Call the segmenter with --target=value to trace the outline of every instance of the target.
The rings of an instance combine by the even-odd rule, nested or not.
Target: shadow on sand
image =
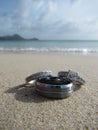
[[[26,87],[25,84],[23,84],[10,88],[6,91],[4,92],[7,93],[14,93],[15,95],[15,99],[19,101],[25,102],[29,103],[27,102],[33,102],[37,103],[50,101],[57,100],[62,100],[60,99],[47,98],[39,95],[35,92],[35,87]],[[80,89],[82,87],[80,86],[76,86],[74,89],[74,91],[76,91]]]
[[[4,92],[7,93],[14,93],[15,95],[15,99],[19,101],[25,102],[29,103],[27,102],[33,102],[38,103],[48,101],[55,100],[53,99],[49,99],[36,94],[35,91],[35,90],[32,86],[32,88],[25,87],[25,85],[23,84],[16,86],[12,88],[10,88],[6,91]]]

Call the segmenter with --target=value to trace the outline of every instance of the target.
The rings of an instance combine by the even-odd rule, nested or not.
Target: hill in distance
[[[5,41],[9,40],[13,41],[11,40],[20,41],[28,41],[32,40],[30,41],[34,40],[38,40],[40,39],[33,37],[35,38],[27,39],[26,39],[17,34],[15,34],[11,36],[7,35],[9,36],[0,36],[0,40]]]

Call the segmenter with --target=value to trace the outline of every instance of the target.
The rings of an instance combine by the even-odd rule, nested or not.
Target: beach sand
[[[98,57],[96,56],[86,56],[70,55],[66,55],[40,54],[0,54],[0,130],[98,130]],[[19,85],[20,85],[25,82],[25,78],[30,75],[37,72],[45,70],[51,70],[53,73],[53,75],[57,75],[58,71],[65,70],[65,71],[69,70],[69,69],[79,73],[80,76],[86,80],[86,84],[76,91],[68,98],[60,100],[54,100],[45,98],[40,96],[35,93],[33,88],[20,88],[19,90]]]

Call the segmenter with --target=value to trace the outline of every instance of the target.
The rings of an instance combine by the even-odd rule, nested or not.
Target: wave
[[[57,48],[59,47],[52,48],[48,48],[44,47],[40,48],[2,48],[1,46],[0,51],[1,52],[11,52],[16,53],[14,52],[18,53],[17,52],[23,53],[27,52],[28,53],[60,53],[71,54],[75,54],[90,55],[91,53],[91,55],[95,54],[93,55],[98,55],[98,47],[97,49],[89,48]]]

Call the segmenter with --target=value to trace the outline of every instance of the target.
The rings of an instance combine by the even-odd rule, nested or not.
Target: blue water
[[[26,52],[35,53],[60,53],[71,54],[75,54],[92,55],[98,55],[98,41],[82,40],[46,40],[48,41],[44,40],[40,40],[38,41],[0,41],[0,52],[15,52],[28,53]]]

